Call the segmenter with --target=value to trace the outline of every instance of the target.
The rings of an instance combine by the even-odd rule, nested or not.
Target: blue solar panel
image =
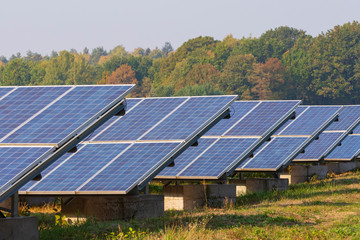
[[[163,170],[157,175],[158,177],[165,176],[175,176],[189,164],[200,154],[204,151],[213,143],[217,140],[213,138],[210,139],[206,138],[202,138],[198,140],[199,145],[195,147],[190,147],[187,149],[179,156],[175,159],[175,166],[171,167],[168,167]]]
[[[91,136],[87,139],[95,138],[96,136],[115,122],[120,120],[124,116],[114,116],[107,121],[91,134]],[[132,98],[133,99],[127,99],[126,104],[126,114],[129,114],[129,110],[131,112],[133,107],[134,107],[140,102],[144,100],[145,99],[141,98],[136,99]]]
[[[70,89],[70,87],[20,87],[0,101],[0,139],[4,137],[31,117],[64,93]]]
[[[137,107],[127,114],[119,121],[105,131],[100,135],[93,139],[93,141],[109,141],[132,140],[136,140],[168,114],[175,109],[188,98],[149,98],[140,103]]]
[[[230,164],[243,154],[247,152],[245,151],[259,139],[253,138],[221,138],[210,148],[183,172],[178,176],[195,177],[207,176],[212,177],[212,176],[221,177],[220,174],[224,173],[224,172]]]
[[[141,140],[172,140],[185,139],[208,120],[219,112],[220,109],[219,106],[226,106],[233,101],[234,97],[232,96],[227,96],[219,97],[213,96],[215,97],[191,97],[188,101],[162,122],[143,137],[142,136]]]
[[[318,140],[315,140],[305,148],[305,153],[301,153],[294,159],[297,160],[309,160],[313,159],[314,160],[318,160],[325,155],[331,146],[335,143],[342,139],[344,132],[328,132],[320,134],[320,135]]]
[[[301,106],[300,106],[296,108],[295,111],[296,118],[294,119],[290,119],[283,124],[281,126],[275,133],[274,135],[280,135],[278,134],[284,130],[284,129],[288,127],[288,125],[292,124],[296,119],[298,117],[307,109],[307,107]]]
[[[7,137],[2,143],[58,143],[67,137],[67,136],[78,128],[127,91],[131,87],[127,86],[110,85],[106,86],[85,86],[87,87],[78,86],[64,96],[14,133]],[[47,97],[46,100],[54,100],[48,89],[45,93]],[[25,90],[30,92],[32,88],[26,88]],[[20,114],[26,113],[25,109]],[[42,101],[37,100],[37,104]],[[17,89],[12,95],[17,92]],[[32,107],[27,104],[27,107]]]
[[[357,122],[360,117],[360,105],[356,106],[343,106],[340,111],[339,114],[339,121],[333,122],[330,126],[324,130],[328,131],[345,130],[347,130],[356,122]]]
[[[83,183],[94,175],[103,167],[129,146],[131,144],[88,144],[79,150],[76,154],[72,154],[68,159],[58,159],[64,164],[62,164],[50,174],[46,176],[31,189],[31,191],[74,191],[82,185]]]
[[[0,98],[4,97],[4,96],[14,89],[16,88],[14,87],[0,87]]]
[[[127,191],[133,187],[141,177],[145,175],[149,170],[170,152],[180,143],[136,143],[126,151],[118,158],[86,184],[78,191],[113,191],[122,192]],[[96,144],[100,149],[103,145]]]
[[[360,135],[349,135],[341,141],[341,146],[338,146],[331,151],[325,158],[325,160],[351,160],[355,157],[356,157],[359,152],[360,148]]]
[[[277,134],[282,135],[311,135],[315,134],[318,129],[327,122],[330,122],[333,118],[333,117],[341,107],[333,106],[311,106],[299,116],[290,124],[282,131]]]
[[[264,101],[251,112],[241,121],[228,132],[225,136],[262,136],[265,132],[269,130],[269,128],[279,121],[280,119],[284,118],[284,115],[290,111],[298,105],[300,101]]]
[[[21,172],[27,167],[36,161],[40,157],[49,151],[52,147],[0,147],[0,167],[1,171],[0,178],[0,190],[8,182]]]
[[[264,146],[254,157],[249,159],[241,164],[237,169],[239,170],[244,169],[248,170],[255,169],[253,170],[260,169],[277,170],[289,158],[291,154],[296,153],[303,144],[305,144],[308,139],[307,137],[276,137],[278,138],[273,138],[269,144]]]
[[[222,120],[210,129],[205,135],[206,136],[222,136],[225,132],[227,130],[232,126],[238,121],[253,108],[261,102],[259,101],[237,101],[233,103],[232,104],[230,109],[231,111],[231,118],[229,119],[224,119]]]

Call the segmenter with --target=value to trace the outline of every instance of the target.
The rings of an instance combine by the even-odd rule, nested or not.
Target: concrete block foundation
[[[139,195],[131,195],[109,196],[78,196],[71,198],[70,197],[62,199],[62,214],[68,218],[73,220],[94,217],[98,220],[103,221],[137,219],[155,218],[164,215],[164,195],[146,195],[141,194]]]
[[[293,184],[302,183],[308,181],[308,179],[316,175],[317,179],[325,179],[327,176],[328,170],[328,166],[326,165],[291,165],[289,170],[285,172],[280,174],[280,178],[283,179],[287,179],[289,180],[289,184]]]
[[[333,173],[338,174],[344,173],[352,170],[356,168],[360,167],[360,163],[358,162],[331,162],[326,164],[328,167],[328,173],[331,174]]]
[[[163,191],[164,197],[164,204],[165,210],[191,210],[197,208],[202,207],[206,204],[210,207],[221,207],[227,204],[234,204],[236,200],[236,186],[232,184],[212,184],[208,185],[171,185],[164,187]]]
[[[38,225],[38,219],[35,217],[16,217],[14,218],[11,217],[7,218],[0,218],[0,240],[38,240],[39,238]]]
[[[289,188],[289,183],[288,179],[265,178],[256,178],[254,179],[250,179],[240,180],[234,179],[230,180],[230,183],[236,185],[236,196],[240,196],[247,193],[252,193],[265,191],[278,190],[280,191],[285,190]]]

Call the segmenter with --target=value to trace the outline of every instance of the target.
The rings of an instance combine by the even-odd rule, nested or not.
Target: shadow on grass
[[[346,188],[345,186],[356,184],[360,183],[360,179],[356,178],[350,178],[348,179],[343,179],[327,181],[323,181],[315,183],[307,183],[301,184],[291,185],[289,189],[284,191],[256,192],[258,193],[247,194],[237,197],[236,206],[242,206],[252,204],[256,204],[265,201],[274,201],[286,198],[289,199],[297,199],[314,197],[319,196],[327,196],[339,194],[344,194],[359,193],[360,190],[355,188]]]
[[[223,229],[246,225],[253,226],[261,227],[266,226],[280,226],[287,225],[285,226],[296,225],[304,225],[303,223],[293,218],[278,216],[273,217],[266,214],[249,215],[227,214],[222,215],[212,215],[211,219],[206,226],[207,229]],[[310,225],[307,222],[306,225]]]
[[[334,202],[316,201],[307,201],[300,204],[287,204],[281,205],[282,207],[293,206],[336,206],[341,207],[345,206],[352,205],[351,203],[341,202]]]

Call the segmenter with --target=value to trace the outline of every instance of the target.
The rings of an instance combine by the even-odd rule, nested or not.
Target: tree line
[[[73,49],[69,51],[52,52],[50,56],[45,56],[29,51],[24,57],[19,54],[13,55],[8,59],[0,56],[0,85],[34,85],[99,84],[136,83],[138,86],[132,97],[201,95],[224,94],[237,94],[243,100],[258,99],[301,99],[306,104],[360,104],[360,24],[355,21],[334,28],[315,37],[308,35],[305,31],[285,26],[268,30],[258,38],[252,37],[237,39],[230,34],[221,41],[208,36],[191,39],[184,43],[175,51],[168,41],[162,48],[148,49],[138,48],[131,52],[127,52],[122,46],[118,46],[108,52],[101,47],[95,48],[90,52],[86,47],[81,53]]]

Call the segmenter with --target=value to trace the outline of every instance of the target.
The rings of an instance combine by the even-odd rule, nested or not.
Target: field
[[[289,190],[281,192],[274,191],[268,193],[248,194],[237,198],[236,206],[230,206],[220,209],[205,208],[194,211],[168,211],[163,218],[144,220],[120,221],[103,223],[93,219],[85,222],[78,222],[68,223],[59,213],[59,207],[48,206],[29,208],[24,206],[20,209],[23,215],[35,215],[39,217],[40,239],[177,239],[360,239],[360,171],[353,171],[342,175],[330,176],[326,179],[321,181],[314,180],[309,183],[300,184],[291,186]]]

